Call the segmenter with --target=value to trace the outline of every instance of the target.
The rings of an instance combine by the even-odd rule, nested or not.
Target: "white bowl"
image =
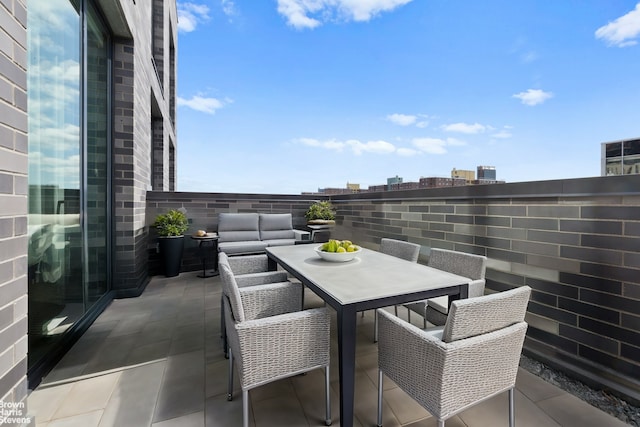
[[[317,254],[323,259],[330,262],[345,262],[353,260],[357,254],[362,250],[359,246],[356,251],[350,252],[340,252],[342,253],[334,252],[326,252],[321,250],[322,245],[314,248]]]

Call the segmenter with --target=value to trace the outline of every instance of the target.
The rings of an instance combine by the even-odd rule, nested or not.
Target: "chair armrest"
[[[527,326],[525,322],[520,322],[505,328],[489,333],[449,343],[442,342],[436,334],[426,332],[382,310],[378,310],[379,322],[379,368],[392,380],[433,414],[446,418],[466,406],[494,393],[498,393],[514,386],[523,342]]]
[[[248,389],[277,378],[283,378],[318,367],[328,365],[330,360],[330,315],[327,307],[323,307],[243,322],[236,324],[237,337],[241,360],[238,365],[241,377],[243,389]]]
[[[303,289],[301,283],[281,282],[247,287],[238,289],[244,310],[245,319],[250,320],[278,315],[298,311],[302,309],[302,295]]]
[[[235,276],[245,274],[264,272],[268,270],[268,262],[267,255],[251,255],[231,257],[228,259],[231,269]]]
[[[242,287],[259,285],[271,283],[286,282],[288,279],[287,273],[283,271],[270,271],[272,272],[252,273],[239,275],[235,276],[236,282],[238,287]]]
[[[468,297],[471,298],[482,296],[484,295],[486,279],[477,279],[477,280],[473,280],[469,282],[468,293]]]
[[[310,240],[310,232],[301,230],[294,229],[293,232],[294,232],[295,240]]]

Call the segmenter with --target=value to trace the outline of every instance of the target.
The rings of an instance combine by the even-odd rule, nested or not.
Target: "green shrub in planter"
[[[156,218],[154,225],[156,228],[158,235],[162,237],[179,236],[183,235],[188,228],[188,220],[185,214],[178,210],[171,210],[163,214],[159,214]]]
[[[320,220],[328,220],[330,221],[335,220],[335,210],[332,205],[329,201],[322,201],[320,202],[316,202],[310,206],[305,214],[305,218],[309,221]]]
[[[163,214],[158,215],[154,223],[159,239],[159,246],[166,277],[172,277],[177,276],[180,272],[182,258],[184,246],[184,234],[188,227],[188,220],[185,213],[179,210],[171,210]]]

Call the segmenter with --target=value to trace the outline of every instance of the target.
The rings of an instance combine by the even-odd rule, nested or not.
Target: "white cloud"
[[[301,138],[297,141],[308,146],[324,148],[325,149],[334,150],[339,152],[343,151],[344,147],[345,147],[345,143],[334,140],[335,139],[325,141],[321,141],[311,138]]]
[[[398,125],[403,126],[408,126],[416,123],[417,119],[416,115],[409,115],[394,113],[395,114],[387,115],[386,119],[391,122]]]
[[[442,128],[443,130],[449,132],[455,132],[467,134],[475,134],[484,132],[487,128],[485,126],[478,123],[473,124],[461,123],[453,123],[455,124],[443,125]]]
[[[341,152],[348,147],[356,155],[360,155],[364,153],[391,154],[397,151],[396,147],[392,144],[386,141],[381,140],[364,142],[354,139],[344,141],[340,141],[333,139],[322,141],[312,138],[300,138],[294,141],[304,145],[326,149]],[[404,155],[407,153],[398,153]]]
[[[178,30],[184,32],[191,32],[195,30],[198,24],[205,22],[209,20],[209,6],[187,2],[177,2],[178,26]],[[223,0],[223,9],[224,7],[225,1]],[[232,1],[231,4],[233,6]]]
[[[222,108],[233,101],[229,99],[225,99],[224,101],[214,98],[201,97],[197,95],[189,99],[178,97],[177,100],[177,106],[184,106],[192,109],[198,111],[213,115],[217,110]]]
[[[221,0],[221,6],[224,14],[230,17],[236,14],[235,4],[233,0]]]
[[[640,37],[640,3],[638,3],[634,10],[597,29],[595,33],[596,38],[604,40],[609,46],[613,46],[624,47],[638,44],[636,38]]]
[[[501,139],[507,139],[512,137],[512,133],[508,130],[506,128],[502,130],[501,130],[496,133],[492,134],[491,137]]]
[[[544,91],[539,89],[529,89],[525,92],[521,92],[513,95],[514,98],[520,99],[523,104],[530,106],[534,106],[540,104],[553,97],[553,93]]]
[[[456,146],[463,146],[468,144],[464,141],[454,138],[447,138],[446,141],[447,145]]]
[[[447,142],[441,139],[433,138],[416,138],[412,140],[412,144],[420,150],[427,153],[432,154],[444,154],[447,152],[445,147]]]
[[[370,141],[363,143],[357,140],[350,140],[346,142],[352,149],[356,155],[360,155],[364,152],[368,152],[382,154],[392,153],[396,151],[396,147],[392,144],[388,142],[382,140],[374,141]]]
[[[430,138],[427,137],[423,138],[415,138],[412,140],[412,144],[421,151],[431,154],[443,154],[447,153],[446,146],[458,146],[467,145],[464,141],[453,138],[442,139],[438,138]]]
[[[426,128],[429,124],[429,116],[424,114],[410,115],[395,113],[386,116],[386,120],[400,126],[407,126],[414,125],[419,128]]]
[[[412,1],[413,0],[278,0],[278,12],[286,18],[288,24],[297,29],[314,28],[329,20],[341,19],[347,21],[368,21],[379,13],[391,11]]]

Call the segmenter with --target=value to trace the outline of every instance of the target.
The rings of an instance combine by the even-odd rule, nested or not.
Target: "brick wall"
[[[377,248],[381,237],[397,238],[421,244],[423,262],[428,256],[429,248],[434,247],[480,254],[488,256],[487,291],[500,291],[528,284],[533,290],[527,316],[529,326],[525,348],[529,353],[572,373],[584,381],[603,385],[612,379],[614,391],[631,400],[640,401],[640,175],[622,177],[609,177],[496,185],[470,186],[455,188],[331,197],[338,213],[334,236],[348,238],[365,246]]]
[[[22,402],[26,404],[27,386],[27,215],[27,178],[28,166],[26,74],[27,60],[26,50],[27,44],[26,26],[27,22],[26,5],[24,1],[14,0],[0,2],[0,110],[0,402]],[[26,417],[26,407],[23,413]]]
[[[169,146],[176,139],[172,116],[175,85],[169,82],[170,76],[175,76],[176,62],[161,56],[170,54],[169,42],[176,39],[177,17],[175,2],[155,0],[151,2],[121,2],[123,12],[132,32],[133,39],[119,40],[115,43],[114,63],[115,103],[114,131],[115,154],[114,158],[115,266],[112,288],[120,295],[134,295],[142,291],[148,280],[147,250],[149,236],[145,221],[146,193],[152,188],[166,192],[172,186],[170,173],[174,168]],[[155,37],[155,49],[153,53],[151,37]],[[154,26],[163,28],[150,29],[152,21]],[[155,4],[155,13],[152,20],[153,6]],[[157,160],[152,168],[152,158]],[[158,73],[155,67],[163,67]]]

